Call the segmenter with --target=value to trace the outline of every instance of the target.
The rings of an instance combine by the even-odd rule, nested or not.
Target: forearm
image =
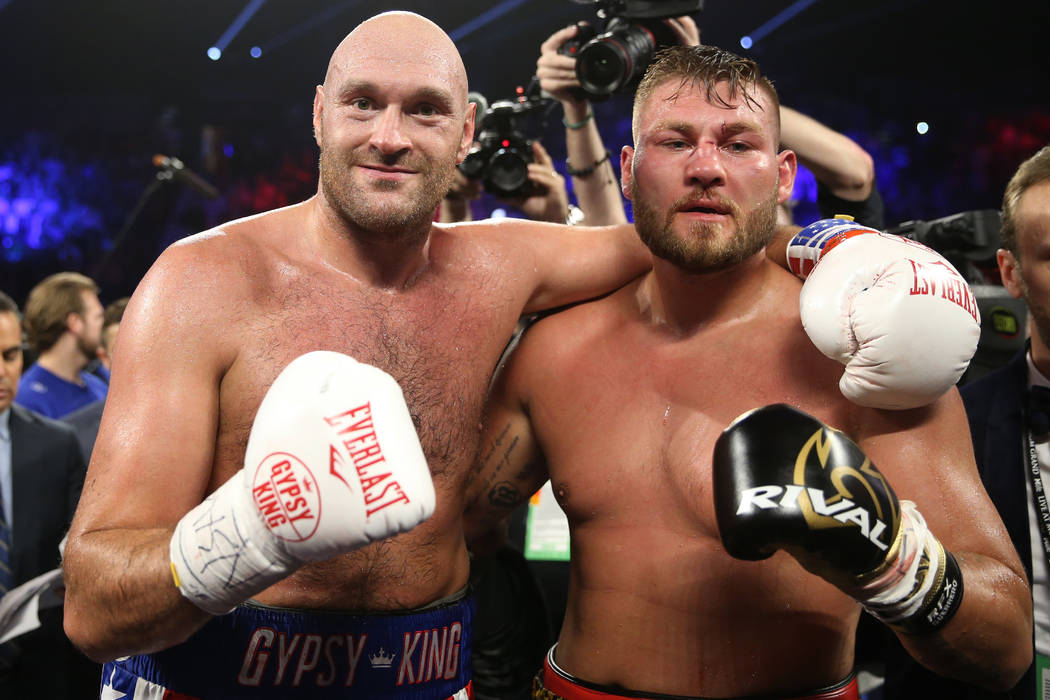
[[[1003,691],[1014,686],[1032,662],[1032,607],[1028,585],[1021,576],[995,559],[975,554],[954,552],[962,573],[964,593],[962,603],[950,621],[936,633],[916,635],[897,633],[903,645],[915,659],[938,674],[956,678],[996,691]]]
[[[874,164],[870,155],[853,140],[815,120],[790,108],[782,106],[780,111],[781,119],[781,146],[795,152],[800,163],[812,171],[818,181],[823,182],[836,195],[843,198],[858,201],[868,197],[874,182]]]
[[[595,166],[591,173],[572,176],[573,188],[579,206],[585,215],[584,224],[593,226],[626,223],[627,219],[616,175],[592,113],[592,107],[588,101],[567,101],[563,103],[566,127],[566,148],[570,167],[578,172]],[[574,125],[582,125],[577,128],[569,128]]]
[[[100,662],[123,656],[161,650],[182,642],[211,617],[181,596],[174,584],[169,558],[169,544],[173,531],[170,527],[144,530],[109,530],[84,533],[69,540],[63,565],[66,589],[65,606],[65,630],[71,641],[92,659]]]

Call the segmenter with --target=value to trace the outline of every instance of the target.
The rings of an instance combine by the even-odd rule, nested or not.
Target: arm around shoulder
[[[580,226],[560,226],[551,224],[529,228],[515,238],[515,244],[524,248],[519,254],[532,262],[532,268],[536,274],[534,288],[525,309],[526,313],[545,310],[596,297],[618,288],[651,268],[651,256],[631,224],[598,227]]]

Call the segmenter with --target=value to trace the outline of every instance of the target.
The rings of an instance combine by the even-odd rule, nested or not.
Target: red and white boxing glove
[[[179,521],[170,543],[171,565],[177,587],[186,598],[210,614],[225,614],[241,602],[290,574],[305,562],[323,560],[413,528],[433,514],[436,499],[430,472],[401,390],[394,379],[381,370],[335,352],[317,351],[298,357],[285,368],[270,387],[257,412],[246,449],[245,467]]]
[[[944,257],[920,243],[855,224],[846,218],[820,220],[802,229],[788,245],[787,253],[790,269],[806,280],[800,296],[801,321],[812,342],[823,354],[847,366],[839,384],[842,394],[857,404],[876,408],[905,409],[930,404],[957,383],[975,352],[980,334],[980,319],[977,303],[966,281]]]

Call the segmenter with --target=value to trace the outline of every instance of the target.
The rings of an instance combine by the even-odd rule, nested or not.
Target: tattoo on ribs
[[[515,506],[523,500],[521,491],[513,483],[506,481],[502,481],[497,483],[489,492],[488,497],[491,504],[500,507],[510,508]]]

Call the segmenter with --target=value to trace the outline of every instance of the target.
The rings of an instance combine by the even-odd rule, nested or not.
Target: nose
[[[725,184],[725,170],[720,149],[714,143],[700,143],[690,155],[686,165],[686,177],[690,185],[706,188]]]
[[[386,106],[381,115],[374,122],[374,126],[371,136],[370,143],[379,153],[385,156],[396,155],[409,149],[411,144],[405,132],[402,112],[396,105]]]

